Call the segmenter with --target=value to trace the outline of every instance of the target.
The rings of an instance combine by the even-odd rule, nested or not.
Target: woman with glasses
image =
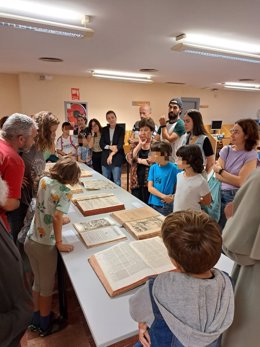
[[[224,209],[227,203],[233,201],[234,198],[237,191],[244,183],[249,175],[256,169],[257,163],[257,157],[256,146],[259,139],[258,127],[256,123],[253,119],[242,119],[237,121],[231,131],[231,141],[232,145],[224,146],[221,150],[219,159],[213,168],[217,178],[221,183],[221,214],[219,223],[223,230],[226,223],[226,218],[224,213]]]

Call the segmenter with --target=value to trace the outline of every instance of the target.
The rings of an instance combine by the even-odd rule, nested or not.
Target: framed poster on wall
[[[66,101],[64,102],[65,108],[65,120],[71,123],[71,124],[73,127],[76,123],[77,125],[77,117],[81,115],[82,116],[86,118],[88,121],[87,102],[76,102]]]

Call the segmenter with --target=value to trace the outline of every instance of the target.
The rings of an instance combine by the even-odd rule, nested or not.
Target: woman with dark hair
[[[227,203],[233,200],[237,191],[244,183],[249,175],[256,169],[257,163],[257,153],[255,149],[259,138],[258,127],[255,121],[251,119],[242,119],[237,121],[231,131],[231,141],[232,145],[225,146],[221,149],[219,158],[217,162],[214,166],[216,177],[221,183],[221,214],[219,222],[220,226],[224,228],[226,222],[226,218],[224,213],[224,209]]]
[[[94,118],[89,121],[89,132],[91,135],[90,141],[89,142],[89,146],[92,150],[92,163],[94,170],[102,174],[101,157],[102,153],[102,149],[100,146],[100,141],[101,137],[102,127],[100,123],[97,119]]]
[[[108,123],[102,130],[100,142],[100,146],[102,149],[102,156],[101,160],[102,166],[102,173],[106,178],[111,179],[118,185],[121,186],[121,175],[122,165],[125,159],[124,148],[123,150],[125,131],[122,127],[117,124],[117,117],[114,111],[111,110],[106,113],[106,119]]]
[[[201,148],[205,169],[208,174],[211,171],[215,161],[215,157],[213,149],[209,139],[207,135],[207,132],[204,126],[202,116],[198,110],[194,109],[189,109],[186,113],[183,119],[184,120],[186,133],[184,137],[183,144],[185,145],[192,144],[196,144]]]
[[[208,184],[202,173],[204,170],[202,152],[198,145],[186,145],[181,147],[176,151],[177,159],[177,164],[178,168],[184,170],[177,175],[177,180],[176,191],[174,197],[174,206],[173,210],[174,212],[187,209],[196,210],[201,210],[201,205],[210,205],[211,201],[211,196]]]

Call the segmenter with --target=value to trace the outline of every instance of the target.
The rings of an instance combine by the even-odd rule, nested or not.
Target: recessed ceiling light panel
[[[186,36],[187,35],[183,34],[176,37],[176,44],[172,48],[172,50],[177,51],[209,57],[216,58],[238,61],[250,63],[260,63],[260,54],[256,54],[260,51],[260,46],[254,45],[244,45],[240,43],[239,49],[235,43],[235,42],[224,40],[220,40],[206,36],[206,40],[198,39],[198,41],[195,41],[196,36],[190,38],[190,35]],[[232,46],[232,49],[228,48]]]
[[[98,70],[100,69],[91,71],[93,77],[111,79],[117,80],[116,79],[120,80],[138,82],[149,83],[153,82],[150,75],[137,73],[125,72],[117,71],[103,70]]]
[[[20,16],[7,14],[3,13],[0,13],[0,27],[17,29],[24,30],[28,30],[36,32],[44,33],[62,36],[74,38],[79,38],[90,37],[94,34],[93,30],[82,26],[78,26],[62,23],[43,20]]]

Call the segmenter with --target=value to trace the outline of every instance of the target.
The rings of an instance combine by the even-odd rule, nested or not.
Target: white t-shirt
[[[177,175],[177,180],[176,191],[174,199],[174,204],[173,208],[174,212],[182,210],[190,209],[195,210],[201,210],[201,205],[199,204],[200,198],[206,195],[210,192],[209,188],[208,183],[204,177],[200,174],[194,175],[196,176],[188,177],[184,176],[184,172],[182,172]]]
[[[72,152],[72,154],[76,156],[77,152],[77,147],[78,143],[75,140],[74,136],[69,135],[68,139],[61,136],[57,139],[56,146],[56,150],[60,150],[67,154],[71,152]]]

